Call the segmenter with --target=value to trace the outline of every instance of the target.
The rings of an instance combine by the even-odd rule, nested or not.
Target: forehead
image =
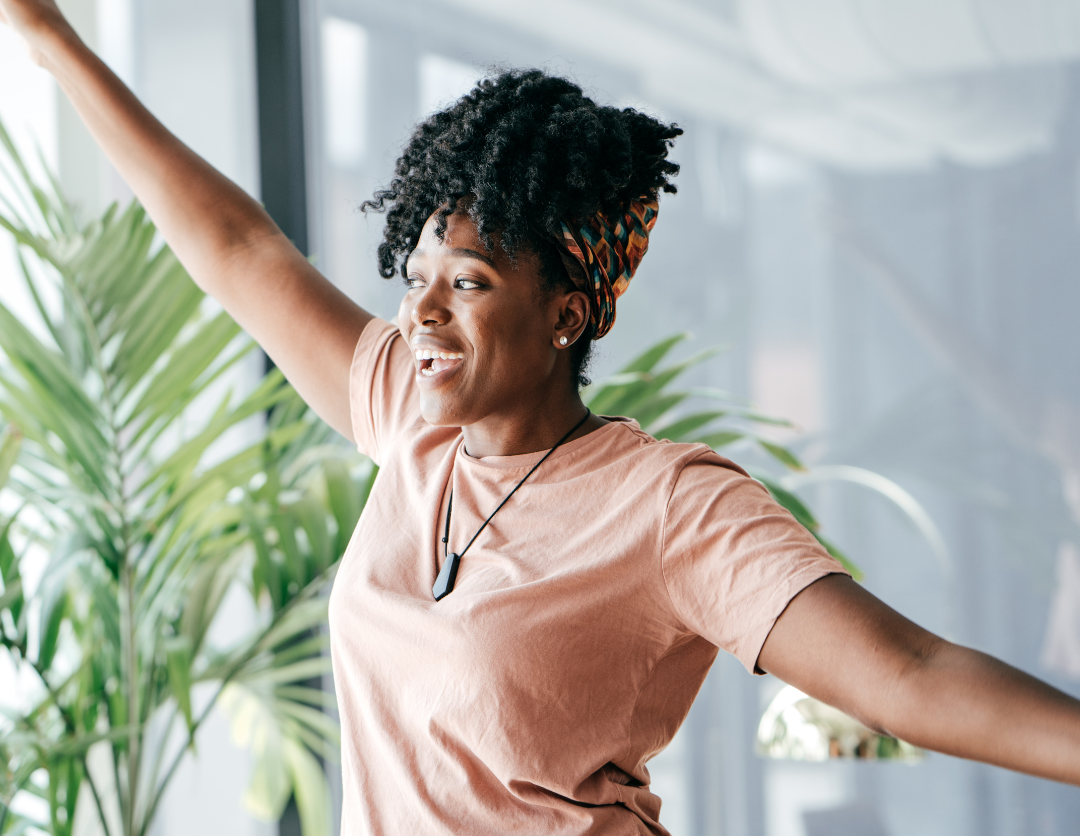
[[[437,249],[465,248],[478,251],[494,259],[498,253],[488,250],[477,231],[475,223],[464,213],[456,212],[446,217],[446,228],[441,241],[437,234],[438,211],[429,216],[423,228],[417,247],[427,252]],[[502,249],[496,246],[496,251]]]
[[[539,260],[531,250],[521,250],[511,258],[501,246],[497,234],[492,235],[493,249],[488,249],[471,218],[465,212],[455,212],[447,217],[445,231],[441,241],[437,235],[437,213],[433,213],[426,222],[416,248],[408,258],[421,257],[426,259],[445,257],[462,257],[483,262],[505,276],[523,274],[535,279],[539,273]]]

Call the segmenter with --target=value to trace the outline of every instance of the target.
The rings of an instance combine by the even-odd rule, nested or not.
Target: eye
[[[410,274],[403,280],[408,289],[414,289],[423,286],[424,280],[421,276],[414,274]]]
[[[455,284],[459,289],[468,290],[472,290],[481,288],[481,283],[475,280],[465,277],[457,277]]]

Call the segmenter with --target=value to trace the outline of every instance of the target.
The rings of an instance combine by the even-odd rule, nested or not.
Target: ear
[[[591,305],[588,295],[584,292],[575,290],[556,297],[557,308],[557,318],[552,339],[556,348],[561,349],[570,347],[578,340],[587,327],[591,313]],[[565,338],[565,345],[561,342]]]

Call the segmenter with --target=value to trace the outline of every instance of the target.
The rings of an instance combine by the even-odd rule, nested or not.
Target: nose
[[[410,314],[410,319],[415,326],[445,324],[449,319],[449,313],[441,287],[445,282],[435,281],[417,293],[412,295],[413,306]]]

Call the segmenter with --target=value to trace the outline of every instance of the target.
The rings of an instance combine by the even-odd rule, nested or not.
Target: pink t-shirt
[[[454,489],[450,549],[459,551],[491,512],[543,453],[474,459],[465,452],[459,428],[429,426],[420,416],[412,353],[397,329],[378,319],[367,326],[357,346],[351,377],[352,423],[359,448],[382,467],[335,581],[330,603],[332,656],[342,726],[343,834],[358,834],[545,834],[662,834],[659,798],[650,792],[647,761],[671,742],[721,646],[753,671],[763,641],[790,599],[814,580],[842,569],[795,520],[743,471],[705,446],[658,441],[624,418],[559,447],[495,517],[461,561],[455,590],[438,603],[431,591],[443,559],[442,537],[447,498]]]

